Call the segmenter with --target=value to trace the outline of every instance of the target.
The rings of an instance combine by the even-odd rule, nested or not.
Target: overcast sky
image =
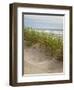
[[[59,29],[63,30],[63,24],[64,16],[54,16],[48,15],[50,16],[44,15],[24,15],[24,27],[28,27],[37,28],[45,29],[43,28],[48,29],[58,29],[61,30]]]

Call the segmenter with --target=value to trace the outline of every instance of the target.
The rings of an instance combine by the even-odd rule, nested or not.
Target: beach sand
[[[56,60],[53,58],[51,58],[49,54],[48,55],[46,51],[46,54],[43,49],[41,49],[38,45],[34,45],[30,47],[28,47],[24,46],[24,74],[33,74],[48,73],[59,73],[63,72],[63,61]]]

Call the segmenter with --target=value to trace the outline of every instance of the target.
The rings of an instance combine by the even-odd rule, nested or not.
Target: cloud
[[[64,16],[54,16],[48,15],[50,16],[42,15],[24,15],[24,26],[28,27],[37,28],[42,28],[43,30],[43,28],[56,29],[63,29],[63,22]]]

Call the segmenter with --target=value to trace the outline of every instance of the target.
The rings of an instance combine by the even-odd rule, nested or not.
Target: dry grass
[[[40,48],[44,48],[46,50],[44,51],[50,53],[51,57],[53,57],[58,60],[63,60],[63,41],[62,37],[58,37],[57,35],[49,33],[44,32],[40,32],[31,28],[25,28],[24,33],[24,40],[26,41],[26,45],[29,47],[33,46],[33,45],[38,43],[40,46]]]

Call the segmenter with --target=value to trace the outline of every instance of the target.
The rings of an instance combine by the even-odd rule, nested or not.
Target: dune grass
[[[26,45],[29,47],[30,47],[35,44],[39,44],[40,46],[40,48],[45,48],[45,50],[46,52],[50,53],[51,57],[53,57],[58,60],[63,60],[63,41],[62,37],[58,37],[57,35],[45,32],[40,32],[31,28],[25,28],[24,33],[24,40],[26,41]]]

